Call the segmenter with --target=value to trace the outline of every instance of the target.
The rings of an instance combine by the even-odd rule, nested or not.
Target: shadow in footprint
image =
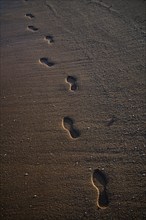
[[[44,57],[42,58],[40,58],[40,63],[45,65],[49,67],[52,67],[54,64],[54,62],[48,60],[48,58]]]
[[[37,30],[39,29],[34,26],[31,25],[27,27],[28,29],[28,30],[33,31],[36,32],[34,31],[39,31]]]
[[[110,126],[114,124],[117,120],[117,119],[113,114],[112,118],[110,118],[107,124],[107,126]]]
[[[31,19],[35,17],[35,16],[30,13],[26,13],[25,16]]]
[[[102,209],[108,208],[107,207],[109,203],[109,200],[108,199],[106,186],[108,182],[106,177],[104,173],[98,169],[95,169],[92,176],[92,183],[93,185],[96,189],[98,194],[97,197],[97,206]]]
[[[67,76],[66,81],[66,82],[70,84],[70,90],[72,91],[76,91],[78,87],[77,84],[77,79],[75,77],[71,76]]]
[[[74,139],[79,137],[80,135],[80,134],[79,130],[75,129],[73,123],[74,125],[74,121],[69,117],[65,117],[64,116],[63,121],[62,125],[63,123],[63,128],[69,132],[69,135],[72,136],[70,137]]]
[[[49,35],[45,37],[45,40],[49,41],[48,42],[48,44],[50,44],[54,42],[54,40],[52,36]]]

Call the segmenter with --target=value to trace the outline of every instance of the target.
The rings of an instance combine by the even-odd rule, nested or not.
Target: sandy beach
[[[0,168],[1,188],[1,200],[1,220],[146,220],[146,140],[145,123],[146,109],[145,94],[146,88],[145,65],[145,46],[146,32],[145,25],[146,19],[145,15],[146,1],[142,0],[49,0],[0,0],[1,31],[0,48],[0,77],[1,139],[1,164]]]

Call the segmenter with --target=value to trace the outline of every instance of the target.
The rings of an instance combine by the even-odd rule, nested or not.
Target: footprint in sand
[[[71,76],[67,76],[66,80],[67,84],[68,82],[70,86],[70,90],[72,91],[76,91],[78,88],[77,83],[77,79],[75,77]]]
[[[39,31],[37,30],[39,29],[34,26],[30,25],[26,28],[29,30],[34,32]]]
[[[41,64],[42,64],[48,67],[52,67],[54,64],[54,62],[50,61],[48,58],[44,57],[43,58],[39,58],[41,59],[39,60]]]
[[[97,192],[97,204],[98,208],[102,209],[106,209],[109,203],[109,200],[108,199],[106,186],[108,182],[106,177],[104,173],[98,169],[95,169],[92,175],[91,180],[94,187],[96,188]]]
[[[49,41],[48,42],[48,44],[54,43],[54,40],[52,36],[50,35],[46,36],[45,35],[45,40]]]
[[[117,121],[117,117],[116,117],[113,115],[108,121],[107,126],[111,126],[112,125]]]
[[[26,13],[25,16],[31,19],[35,17],[34,15],[30,13]]]
[[[79,137],[80,135],[80,134],[79,130],[75,129],[73,124],[74,124],[73,118],[72,120],[70,117],[64,117],[62,121],[62,125],[65,130],[67,130],[70,136],[70,137],[74,139]]]

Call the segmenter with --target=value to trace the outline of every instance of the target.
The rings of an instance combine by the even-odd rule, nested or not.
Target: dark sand
[[[1,26],[1,124],[1,194],[0,198],[1,204],[1,220],[78,220],[82,219],[95,220],[141,220],[146,219],[146,161],[145,154],[146,150],[145,116],[145,54],[144,41],[146,36],[145,27],[145,17],[144,13],[146,0],[102,0],[27,0],[0,0]]]

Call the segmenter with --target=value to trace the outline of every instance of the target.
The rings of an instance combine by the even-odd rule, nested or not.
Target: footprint
[[[92,176],[91,180],[94,187],[96,188],[98,196],[97,194],[97,204],[98,208],[104,209],[107,208],[108,204],[109,204],[109,200],[108,199],[106,186],[108,182],[106,177],[104,173],[98,169],[95,169]]]
[[[54,42],[53,37],[49,35],[45,37],[45,40],[49,41],[48,42],[48,44],[50,44]]]
[[[63,128],[69,132],[69,135],[72,136],[70,137],[74,139],[79,137],[80,135],[80,134],[79,130],[75,129],[73,125],[74,123],[74,121],[69,117],[64,117],[62,123]]]
[[[55,64],[53,62],[48,60],[48,58],[44,57],[42,58],[40,58],[40,63],[45,65],[49,67],[51,67]]]
[[[75,77],[71,76],[67,76],[66,81],[66,82],[70,84],[70,90],[72,91],[76,91],[78,87],[77,84],[77,79]]]
[[[35,31],[33,32],[38,31],[38,30],[39,29],[34,26],[31,25],[27,27],[29,29],[27,30]]]
[[[109,126],[113,125],[113,123],[117,121],[116,115],[115,117],[113,114],[112,118],[110,118],[107,124],[107,126]]]
[[[26,13],[25,16],[31,19],[35,17],[35,16],[30,13]]]

